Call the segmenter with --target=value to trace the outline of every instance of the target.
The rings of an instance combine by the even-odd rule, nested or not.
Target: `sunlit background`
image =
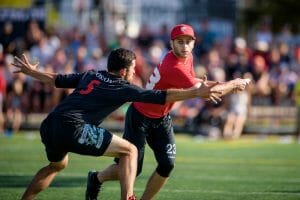
[[[262,1],[254,0],[176,0],[169,1],[159,0],[47,0],[14,0],[1,0],[0,5],[0,115],[0,132],[9,135],[16,133],[20,130],[37,129],[40,122],[51,109],[71,91],[51,88],[23,75],[13,75],[10,64],[13,60],[13,56],[25,53],[30,57],[31,61],[40,63],[40,70],[62,73],[80,72],[91,69],[106,70],[106,58],[111,49],[122,47],[133,50],[138,55],[134,84],[144,86],[150,74],[169,49],[170,31],[175,24],[182,23],[191,24],[196,32],[197,38],[194,50],[194,66],[197,76],[207,75],[210,80],[226,81],[238,77],[249,77],[254,81],[245,93],[229,95],[216,107],[198,98],[177,103],[171,114],[173,115],[176,131],[218,139],[238,139],[241,134],[254,133],[262,135],[271,134],[287,135],[287,142],[292,142],[297,134],[297,108],[300,104],[300,36],[299,32],[300,6],[299,1],[293,0]],[[104,126],[122,131],[124,114],[127,104],[110,116],[109,120],[105,121]],[[239,116],[235,115],[235,110],[240,107],[246,107]],[[238,121],[240,128],[234,129],[234,123]]]

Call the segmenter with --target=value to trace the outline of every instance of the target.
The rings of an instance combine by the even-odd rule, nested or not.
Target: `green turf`
[[[177,134],[177,160],[175,169],[169,181],[156,198],[158,200],[253,200],[300,200],[300,144],[280,144],[278,138],[267,138],[263,140],[258,140],[254,137],[247,137],[235,142],[213,141],[200,141],[193,138]],[[19,199],[26,186],[36,171],[47,162],[44,153],[43,147],[37,134],[23,134],[8,137],[0,136],[0,200],[12,200]],[[59,174],[50,187],[39,195],[37,199],[44,200],[64,200],[68,199],[77,200],[83,200],[87,173],[91,169],[101,169],[110,163],[112,159],[104,157],[96,158],[70,154],[69,167]],[[147,148],[143,173],[138,178],[135,185],[135,191],[140,197],[146,183],[147,178],[155,167],[153,156]],[[101,196],[105,200],[118,200],[120,191],[118,182],[105,183]]]

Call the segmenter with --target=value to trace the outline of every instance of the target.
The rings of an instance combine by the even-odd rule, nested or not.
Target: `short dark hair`
[[[124,68],[128,69],[129,67],[132,63],[132,61],[136,59],[136,56],[134,52],[130,50],[122,48],[119,48],[112,51],[111,52],[108,57],[107,66],[108,71],[111,72],[117,72]]]

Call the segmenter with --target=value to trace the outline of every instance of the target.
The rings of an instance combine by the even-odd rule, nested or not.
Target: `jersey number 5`
[[[88,84],[86,89],[82,89],[78,92],[83,95],[89,94],[93,90],[95,86],[99,85],[101,82],[98,80],[93,80]]]

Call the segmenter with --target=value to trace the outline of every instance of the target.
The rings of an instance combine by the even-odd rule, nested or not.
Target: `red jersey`
[[[193,86],[198,82],[195,78],[195,75],[193,67],[193,58],[192,54],[187,58],[179,58],[174,55],[173,51],[169,51],[162,61],[154,70],[148,81],[147,86],[146,84],[146,89],[155,89],[164,90],[168,89],[177,88],[175,89],[189,88]],[[153,104],[148,103],[134,102],[133,104],[136,109],[141,113],[146,116],[152,118],[159,118],[164,116],[171,110],[174,103],[167,103],[163,105]]]

